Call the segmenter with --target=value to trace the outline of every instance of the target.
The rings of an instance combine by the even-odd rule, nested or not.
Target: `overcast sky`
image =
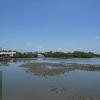
[[[31,51],[40,50],[53,50],[72,51],[76,50],[87,51],[100,52],[100,0],[0,0],[0,47],[12,49],[25,50]]]

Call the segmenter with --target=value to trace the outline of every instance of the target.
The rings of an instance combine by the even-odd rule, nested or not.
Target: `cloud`
[[[62,51],[63,49],[62,48],[58,48],[57,51]]]
[[[33,46],[32,43],[26,43],[25,46],[29,46],[27,47]]]
[[[95,39],[98,40],[99,38],[99,36],[95,36]]]
[[[42,46],[37,46],[38,49],[42,49],[44,47]]]
[[[39,45],[38,47],[37,45],[37,50],[39,51],[43,51],[43,46]]]

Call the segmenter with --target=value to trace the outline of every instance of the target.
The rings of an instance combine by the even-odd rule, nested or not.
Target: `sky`
[[[66,51],[66,52],[79,50],[80,51],[88,51],[100,53],[100,0],[0,0],[0,47],[7,49],[23,50],[28,51],[38,51],[36,50],[45,51],[51,51],[49,50],[58,51]]]

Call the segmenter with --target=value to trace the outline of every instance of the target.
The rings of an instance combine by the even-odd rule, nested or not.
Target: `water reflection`
[[[0,66],[10,66],[11,64],[24,63],[28,63],[34,60],[35,59],[26,58],[28,59],[24,58],[13,58],[15,59],[12,58],[10,59],[0,60]]]
[[[62,87],[52,86],[50,86],[50,91],[54,93],[58,94],[66,92],[66,88]]]
[[[99,65],[93,64],[95,65],[89,64],[83,64],[71,63],[61,62],[56,60],[56,62],[54,59],[49,61],[47,60],[42,61],[38,61],[35,59],[13,59],[13,60],[6,63],[10,65],[8,66],[3,66],[3,100],[46,100],[100,100],[100,65],[98,64]]]
[[[94,100],[93,97],[80,96],[74,96],[73,95],[72,100]]]
[[[54,76],[58,76],[65,73],[76,70],[91,71],[100,71],[100,65],[96,65],[86,64],[81,64],[71,63],[67,64],[55,63],[29,63],[21,65],[21,67],[24,67],[28,69],[28,72],[31,72],[35,75],[44,76],[42,77]]]
[[[58,64],[56,65],[56,64],[51,64],[51,63],[31,63],[31,64],[25,64],[25,65],[22,65],[22,67],[28,68],[29,71],[35,74],[34,75],[39,75],[44,77],[48,77],[48,76],[58,76],[58,75],[64,74],[67,71],[65,67],[62,66],[61,68],[60,65],[58,65]],[[57,65],[58,65],[58,66]]]
[[[0,66],[9,66],[9,64],[14,62],[13,59],[6,59],[4,60],[0,60]]]

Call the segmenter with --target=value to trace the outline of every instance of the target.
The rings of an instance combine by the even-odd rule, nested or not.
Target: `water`
[[[0,69],[1,69],[3,73],[2,78],[3,76],[3,83],[2,90],[3,100],[100,100],[100,60],[99,58],[87,59],[66,59],[47,58],[39,60],[37,59],[16,59],[5,62],[1,62],[0,65]],[[68,66],[67,67],[67,63],[73,63],[72,65]],[[86,66],[82,65],[84,64],[87,64]],[[89,65],[88,64],[92,64],[91,66]],[[79,64],[74,64],[77,63]]]

